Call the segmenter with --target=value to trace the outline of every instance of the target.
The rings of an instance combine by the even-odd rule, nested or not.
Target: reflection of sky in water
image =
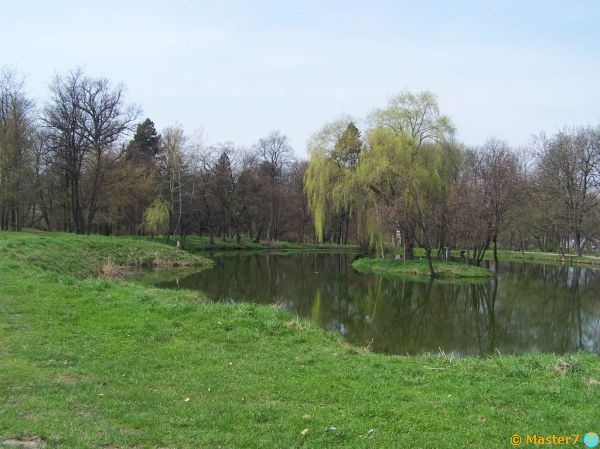
[[[600,353],[600,296],[600,271],[572,267],[514,263],[501,263],[498,279],[475,284],[430,283],[426,278],[420,281],[391,279],[354,273],[351,264],[354,255],[334,254],[264,255],[235,254],[215,258],[216,265],[213,269],[179,280],[179,287],[202,289],[211,299],[229,302],[252,301],[258,303],[275,303],[293,312],[312,319],[328,330],[340,332],[349,342],[362,346],[370,345],[376,351],[400,354],[446,351],[458,354],[480,354],[498,351],[505,353],[520,353],[530,351],[564,353],[581,349]],[[174,287],[175,283],[162,285]]]

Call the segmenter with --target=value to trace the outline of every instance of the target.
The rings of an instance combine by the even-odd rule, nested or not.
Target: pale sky
[[[26,76],[27,90],[41,106],[48,97],[48,86],[53,76],[81,66],[88,75],[107,77],[128,87],[126,100],[142,106],[144,116],[152,119],[159,130],[179,122],[190,135],[195,128],[203,128],[210,143],[230,141],[248,147],[275,128],[288,135],[297,155],[306,157],[306,140],[327,122],[345,113],[360,119],[404,88],[414,91],[427,89],[437,94],[442,112],[450,116],[457,128],[457,138],[470,145],[482,144],[488,137],[499,137],[516,146],[526,144],[532,134],[573,125],[600,125],[600,1],[533,1],[297,1],[58,1],[4,0],[0,5],[2,24],[0,31],[0,67],[7,66]]]

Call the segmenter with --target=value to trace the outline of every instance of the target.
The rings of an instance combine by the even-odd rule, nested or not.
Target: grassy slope
[[[23,261],[38,267],[72,275],[78,277],[84,277],[96,275],[103,264],[110,260],[117,265],[131,267],[153,267],[198,266],[211,264],[209,260],[195,256],[185,251],[177,251],[161,243],[130,237],[109,237],[94,235],[78,235],[59,233],[20,233],[0,232],[0,255],[16,261]]]
[[[600,364],[596,356],[580,354],[561,358],[551,355],[453,360],[440,356],[396,357],[373,354],[343,344],[338,338],[271,306],[205,304],[197,293],[165,291],[128,282],[77,278],[79,269],[68,275],[37,267],[37,261],[7,256],[3,250],[0,255],[0,439],[42,437],[50,448],[125,447],[169,448],[226,447],[262,448],[267,447],[449,447],[510,447],[508,440],[513,433],[562,434],[585,433],[596,429],[600,418]]]
[[[351,265],[358,271],[364,273],[372,273],[392,275],[413,276],[428,276],[429,270],[427,260],[420,260],[418,259],[406,261],[395,259],[377,259],[361,258],[354,261]],[[433,263],[434,270],[437,276],[443,278],[488,278],[493,276],[490,270],[481,267],[471,266],[458,262],[453,262],[434,260]]]

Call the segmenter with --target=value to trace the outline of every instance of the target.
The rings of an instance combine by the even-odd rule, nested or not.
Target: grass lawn
[[[406,261],[399,259],[377,259],[362,258],[355,260],[352,264],[353,268],[362,273],[371,273],[395,276],[429,276],[429,268],[427,260],[423,259],[415,259]],[[444,278],[488,278],[493,277],[493,273],[489,269],[457,262],[434,260],[433,265],[434,271],[437,277]]]
[[[498,259],[508,261],[520,261],[538,263],[545,263],[583,265],[600,266],[600,257],[587,255],[579,256],[572,254],[565,254],[564,257],[557,253],[549,253],[534,251],[527,251],[523,253],[518,251],[498,250]],[[494,259],[491,250],[488,255],[486,252],[486,259],[490,260]]]
[[[413,448],[508,448],[511,434],[568,435],[600,430],[600,361],[591,354],[503,356],[455,360],[443,355],[404,357],[378,355],[344,344],[337,335],[330,334],[273,306],[208,304],[198,292],[162,290],[123,280],[102,280],[94,277],[102,260],[122,254],[112,246],[129,246],[128,239],[58,235],[0,234],[0,441],[41,439],[48,448]],[[95,242],[94,256],[66,263],[57,252],[51,258],[35,248],[52,247],[57,240],[72,253],[86,253],[89,241]],[[156,257],[154,245],[138,249],[135,260]],[[163,258],[179,259],[181,253],[167,246]],[[29,257],[23,248],[28,248],[38,255]]]
[[[576,256],[575,254],[565,254],[564,257],[557,253],[552,253],[536,251],[525,251],[525,252],[506,250],[498,250],[497,255],[499,261],[519,261],[535,263],[559,265],[564,264],[569,264],[583,266],[600,266],[600,257],[591,255]],[[416,256],[425,257],[425,250],[422,248],[415,248],[414,252]],[[490,249],[485,253],[484,260],[493,260],[493,250]],[[459,251],[455,249],[453,252],[455,259],[458,255]]]

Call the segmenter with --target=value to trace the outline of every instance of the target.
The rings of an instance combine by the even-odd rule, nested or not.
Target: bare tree
[[[558,213],[553,220],[567,224],[577,255],[581,256],[586,237],[591,231],[588,227],[588,219],[594,215],[600,207],[599,189],[600,185],[600,130],[591,128],[579,128],[571,130],[565,129],[548,138],[544,135],[540,136],[538,143],[539,170],[538,179],[541,190],[551,197],[559,199],[560,203]],[[558,228],[565,228],[558,223]]]
[[[125,107],[122,100],[124,88],[120,85],[113,87],[107,79],[103,78],[98,79],[84,78],[81,84],[82,98],[79,106],[84,115],[80,131],[90,149],[89,170],[91,180],[87,208],[87,219],[86,228],[90,230],[97,208],[98,198],[104,185],[107,181],[108,170],[116,157],[115,152],[119,149],[115,146],[125,134],[131,131],[131,127],[139,112],[137,108],[131,106]]]
[[[269,188],[269,219],[267,227],[267,239],[272,240],[278,239],[279,234],[278,230],[279,210],[280,192],[279,185],[284,171],[294,159],[292,149],[288,142],[287,136],[283,135],[278,131],[273,131],[265,138],[260,139],[256,146],[256,151],[266,176]]]
[[[162,134],[162,146],[159,160],[163,179],[170,206],[170,225],[169,234],[181,233],[181,220],[183,212],[184,180],[184,150],[187,139],[182,128],[178,125],[164,130]]]
[[[518,158],[510,148],[507,142],[493,138],[488,140],[481,150],[480,178],[484,196],[484,211],[489,228],[490,241],[493,245],[494,270],[497,270],[498,262],[497,254],[498,236],[504,225],[507,213],[511,206],[515,205],[516,199],[521,183]]]
[[[75,233],[83,233],[91,226],[96,210],[97,203],[106,172],[104,164],[108,162],[107,153],[116,149],[115,145],[129,128],[137,114],[137,109],[124,107],[122,98],[123,90],[122,86],[113,87],[106,79],[94,79],[86,77],[79,68],[64,76],[57,75],[50,88],[51,98],[45,108],[42,120],[47,130],[51,150],[54,155],[56,163],[63,173],[68,193],[73,226]],[[87,168],[90,180],[87,208],[87,220],[84,221],[84,206],[82,198],[82,176]]]
[[[24,93],[23,82],[13,71],[5,70],[0,73],[0,229],[8,229],[19,230],[25,225],[25,217],[31,210],[34,198],[33,187],[33,153],[32,149],[34,132],[33,103]]]
[[[483,146],[467,152],[456,187],[455,201],[456,201],[454,226],[457,237],[458,243],[465,246],[470,253],[466,255],[479,265],[483,259],[487,250],[493,245],[495,268],[497,268],[497,250],[498,238],[506,222],[507,215],[511,207],[515,205],[518,193],[522,186],[518,159],[506,142],[496,139],[489,139]]]

